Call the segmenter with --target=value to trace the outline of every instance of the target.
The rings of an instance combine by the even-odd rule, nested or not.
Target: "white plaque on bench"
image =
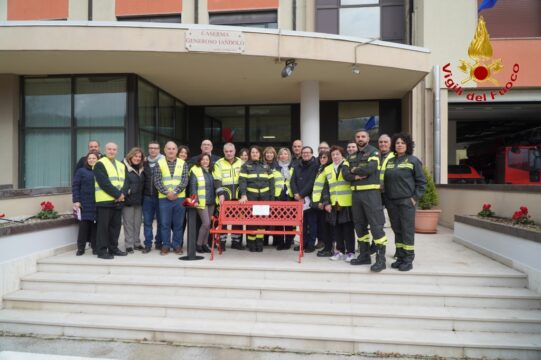
[[[268,216],[270,213],[270,205],[253,205],[252,212],[253,215],[258,216]]]

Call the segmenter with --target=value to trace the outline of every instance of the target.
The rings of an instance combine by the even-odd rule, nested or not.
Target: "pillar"
[[[301,139],[304,145],[310,146],[314,149],[314,153],[317,152],[320,136],[320,129],[319,122],[320,118],[319,109],[319,81],[309,80],[301,82],[300,89],[301,94],[300,113],[300,119]]]

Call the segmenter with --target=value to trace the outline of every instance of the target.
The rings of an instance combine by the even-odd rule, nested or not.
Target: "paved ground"
[[[156,344],[147,344],[120,342],[88,341],[62,339],[58,340],[24,337],[0,337],[0,360],[75,360],[71,358],[63,359],[59,355],[65,355],[89,358],[108,359],[151,360],[158,359],[162,360],[173,359],[200,360],[327,360],[367,360],[397,358],[404,360],[413,359],[409,357],[385,356],[336,355],[272,352],[202,347],[192,347]],[[2,353],[12,351],[27,353],[27,358],[20,355],[16,357],[11,354]],[[37,359],[36,354],[48,354],[52,356]],[[414,359],[421,359],[419,356]]]

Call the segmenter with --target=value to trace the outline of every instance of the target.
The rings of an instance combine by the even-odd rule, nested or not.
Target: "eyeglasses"
[[[157,147],[148,147],[149,150],[158,150],[161,148]]]

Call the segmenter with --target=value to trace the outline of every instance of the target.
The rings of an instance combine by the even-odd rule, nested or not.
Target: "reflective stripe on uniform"
[[[247,187],[247,191],[249,192],[258,193],[262,193],[267,192],[271,189],[269,187],[265,187],[260,189],[255,188]]]
[[[351,186],[351,190],[356,191],[366,190],[379,189],[381,188],[380,184],[370,184],[368,185],[361,185]]]
[[[361,237],[358,237],[357,240],[359,242],[365,242],[369,243],[370,241],[370,235],[368,234],[365,235]]]
[[[403,244],[402,247],[404,250],[410,251],[414,251],[414,245],[409,245]]]
[[[374,243],[377,245],[387,245],[388,241],[387,237],[385,236],[382,237],[378,239],[374,239]]]

